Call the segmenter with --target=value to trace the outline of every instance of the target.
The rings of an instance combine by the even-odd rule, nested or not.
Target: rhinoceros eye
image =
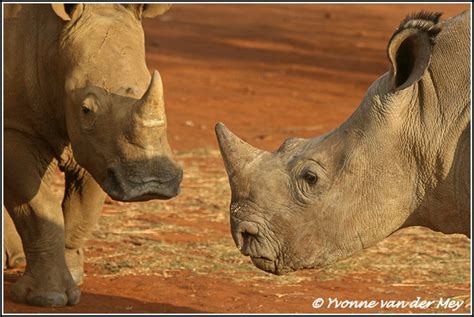
[[[91,112],[91,110],[87,105],[83,104],[81,108],[82,112],[85,114],[87,114]]]
[[[304,180],[310,185],[313,185],[317,183],[318,179],[317,175],[314,173],[310,171],[306,171],[303,176]]]

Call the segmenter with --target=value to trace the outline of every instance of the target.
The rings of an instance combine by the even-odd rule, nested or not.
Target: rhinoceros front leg
[[[102,190],[89,173],[76,164],[69,164],[61,169],[65,172],[66,180],[66,187],[65,194],[62,206],[63,207],[65,226],[65,250],[66,262],[75,282],[79,285],[82,283],[83,275],[84,271],[83,267],[84,259],[83,247],[87,238],[89,237],[97,222],[98,217],[102,209],[106,194]]]
[[[3,224],[4,234],[4,263],[6,267],[11,268],[18,268],[26,266],[26,261],[25,256],[23,250],[21,239],[8,212],[4,210],[4,220]]]
[[[64,221],[60,201],[51,190],[51,176],[56,163],[47,150],[49,148],[38,140],[31,140],[27,137],[19,133],[6,130],[4,140],[5,160],[4,164],[5,206],[13,220],[21,237],[27,263],[23,276],[18,279],[11,289],[11,294],[14,301],[21,302],[26,302],[33,305],[55,307],[78,304],[80,297],[80,291],[74,282],[66,264],[64,253]]]

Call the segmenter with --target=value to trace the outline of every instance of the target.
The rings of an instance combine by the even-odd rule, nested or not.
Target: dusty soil
[[[87,312],[157,313],[170,312],[364,312],[451,312],[434,304],[426,310],[376,307],[372,309],[336,308],[327,306],[330,297],[345,300],[431,300],[448,299],[464,301],[458,312],[470,312],[470,241],[463,236],[439,234],[423,228],[409,228],[397,232],[379,244],[328,268],[298,272],[283,276],[273,276],[258,270],[236,250],[230,235],[227,210],[230,194],[224,169],[218,153],[213,128],[217,121],[223,121],[236,133],[252,144],[265,149],[274,149],[286,138],[292,136],[308,137],[320,134],[337,126],[354,111],[370,83],[387,70],[386,44],[401,19],[409,12],[422,9],[443,11],[446,18],[470,7],[466,5],[176,5],[163,17],[145,22],[148,65],[159,70],[164,78],[170,142],[185,170],[182,195],[172,201],[125,204],[108,201],[96,230],[87,245],[86,275],[79,306],[56,309],[45,309],[12,303],[8,290],[20,273],[13,270],[4,271],[5,283],[4,312],[54,312],[58,313]],[[325,300],[323,307],[316,309],[311,305],[317,297]],[[60,197],[63,182],[58,172],[56,191]]]

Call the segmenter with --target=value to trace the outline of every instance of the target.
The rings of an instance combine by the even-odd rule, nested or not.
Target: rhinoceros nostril
[[[238,248],[244,255],[250,255],[249,252],[249,246],[251,239],[257,235],[258,233],[258,226],[255,224],[251,222],[243,221],[238,225],[237,230],[236,241],[235,241]]]
[[[243,255],[248,256],[250,256],[250,239],[253,236],[246,232],[243,232],[242,235],[242,244],[240,248],[239,248]]]
[[[116,178],[115,171],[116,170],[112,167],[108,167],[106,170],[106,173],[107,177]]]
[[[258,233],[258,226],[256,224],[248,222],[245,227],[245,232],[249,234],[250,235],[257,235]]]

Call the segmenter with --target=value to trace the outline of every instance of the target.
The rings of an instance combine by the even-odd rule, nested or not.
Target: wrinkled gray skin
[[[276,274],[327,265],[377,243],[398,229],[409,226],[423,226],[445,233],[461,233],[470,237],[470,145],[469,141],[471,104],[470,94],[470,14],[467,10],[459,16],[439,23],[436,14],[423,14],[404,20],[388,44],[388,53],[391,69],[372,84],[359,107],[341,126],[322,136],[310,139],[289,139],[276,151],[271,153],[255,149],[235,136],[222,124],[217,124],[216,131],[221,151],[228,174],[232,193],[230,209],[232,235],[237,246],[259,269]]]
[[[152,199],[170,199],[178,194],[183,170],[173,161],[166,135],[166,122],[161,78],[156,70],[151,77],[146,66],[142,18],[163,14],[170,6],[163,4],[98,5],[86,4],[43,4],[39,5],[7,5],[5,12],[5,114],[4,142],[5,176],[6,238],[7,264],[15,266],[22,251],[18,249],[18,237],[12,235],[11,218],[20,235],[27,263],[24,275],[12,286],[12,296],[15,301],[44,306],[56,306],[73,305],[79,303],[80,291],[76,285],[82,282],[84,241],[93,229],[107,193],[114,199],[124,201],[140,201]],[[51,187],[57,165],[64,172],[66,184],[63,202],[56,200]]]

